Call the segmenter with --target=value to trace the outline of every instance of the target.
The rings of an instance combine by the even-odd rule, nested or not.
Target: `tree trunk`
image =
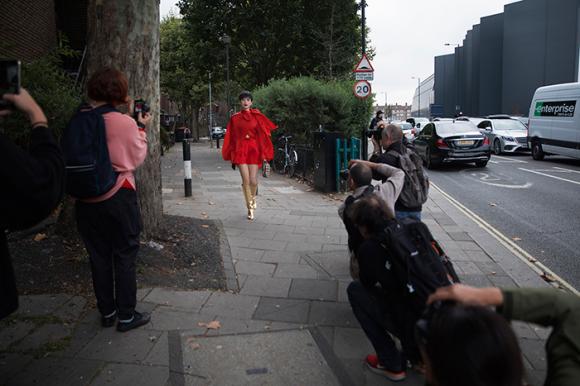
[[[160,101],[159,78],[159,0],[89,0],[88,13],[88,54],[87,69],[89,77],[96,70],[106,66],[112,66],[125,73],[129,81],[129,96],[135,99],[142,98],[149,102],[151,107],[152,119],[147,128],[148,154],[144,164],[136,171],[136,177],[144,228],[144,237],[149,238],[158,230],[162,214],[160,151]]]

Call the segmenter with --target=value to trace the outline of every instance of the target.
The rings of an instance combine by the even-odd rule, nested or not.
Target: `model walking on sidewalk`
[[[257,109],[251,109],[253,101],[251,93],[244,90],[239,96],[241,111],[233,115],[227,125],[227,129],[222,150],[223,159],[231,161],[232,165],[238,167],[242,180],[242,187],[248,212],[247,216],[250,220],[254,219],[254,212],[257,208],[256,201],[256,194],[258,187],[258,171],[264,161],[271,161],[273,157],[273,146],[270,138],[271,132],[278,127]]]

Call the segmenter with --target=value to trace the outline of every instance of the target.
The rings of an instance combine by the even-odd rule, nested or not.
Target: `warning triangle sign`
[[[370,61],[366,55],[364,53],[361,59],[353,72],[374,72],[374,69]]]

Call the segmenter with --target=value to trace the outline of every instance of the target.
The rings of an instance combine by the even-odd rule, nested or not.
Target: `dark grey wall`
[[[482,18],[480,23],[467,33],[462,46],[457,48],[454,55],[454,64],[460,110],[466,115],[479,116],[497,113],[519,114],[527,115],[532,96],[537,88],[546,85],[579,81],[578,77],[580,58],[580,0],[525,0],[504,6],[504,13]],[[449,98],[439,93],[445,92],[454,95],[457,91],[441,86],[436,90],[436,101],[445,100],[445,113],[451,115],[455,113],[455,107],[449,112]],[[438,85],[438,76],[444,76],[443,84],[447,84],[449,75],[436,68],[435,81]]]
[[[434,89],[435,95],[434,104],[443,106],[443,112],[445,117],[454,116],[455,112],[456,96],[455,55],[453,54],[452,54],[435,57],[435,82]]]
[[[503,14],[498,14],[481,19],[480,39],[480,50],[479,61],[480,65],[479,78],[479,104],[477,109],[478,115],[486,115],[495,114],[502,111],[502,93],[503,33],[504,18]]]

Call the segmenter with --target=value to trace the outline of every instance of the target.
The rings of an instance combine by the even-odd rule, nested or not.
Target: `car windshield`
[[[472,133],[476,132],[473,125],[467,122],[461,122],[461,121],[453,123],[452,122],[448,122],[442,121],[444,122],[437,122],[436,129],[437,134],[441,136],[450,136],[456,134],[467,133],[472,132]]]
[[[396,123],[396,125],[400,126],[402,130],[410,130],[412,129],[412,125],[410,123],[404,122],[399,122],[401,123]]]
[[[526,129],[525,125],[518,120],[506,119],[504,120],[494,120],[493,122],[495,130],[500,130],[504,131],[517,130],[521,131],[522,130],[526,130]]]

